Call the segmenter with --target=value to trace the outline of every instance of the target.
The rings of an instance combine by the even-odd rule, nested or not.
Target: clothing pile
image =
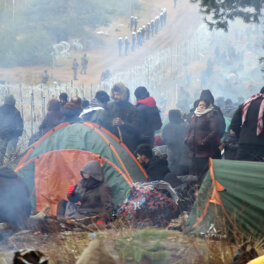
[[[125,217],[137,227],[144,227],[149,226],[164,227],[168,226],[172,218],[174,218],[176,215],[178,207],[178,197],[176,193],[171,186],[167,182],[161,181],[154,181],[147,183],[134,183],[131,189],[127,198],[124,202],[121,207],[118,211],[118,215]]]

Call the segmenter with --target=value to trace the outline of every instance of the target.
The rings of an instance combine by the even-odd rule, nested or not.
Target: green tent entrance
[[[77,184],[81,180],[80,169],[90,160],[98,160],[101,164],[103,168],[106,181],[112,190],[113,199],[116,206],[120,205],[123,201],[133,182],[140,181],[146,181],[147,176],[144,170],[133,155],[122,142],[108,131],[97,125],[89,122],[72,124],[68,123],[61,124],[51,130],[30,147],[16,169],[17,174],[23,179],[29,188],[32,195],[32,207],[39,211],[49,204],[51,207],[51,213],[56,215],[57,204],[59,200],[66,199],[67,192],[69,185]]]
[[[224,235],[231,233],[234,235],[264,236],[264,163],[260,162],[233,161],[227,160],[215,160],[209,159],[209,170],[200,188],[198,196],[185,227],[185,231],[198,235],[208,235],[212,232]]]

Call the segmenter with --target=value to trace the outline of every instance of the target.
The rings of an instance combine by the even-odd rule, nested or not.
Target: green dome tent
[[[240,237],[246,234],[248,236],[258,236],[263,237],[264,233],[264,201],[263,197],[264,185],[264,162],[235,161],[231,160],[214,160],[210,159],[209,164],[209,170],[200,188],[199,193],[185,227],[185,231],[198,235],[207,236],[222,236],[231,235],[235,237]]]
[[[80,169],[90,160],[98,160],[101,164],[104,170],[105,180],[112,190],[113,199],[116,206],[120,205],[123,201],[132,183],[138,181],[146,181],[147,176],[144,170],[133,155],[128,149],[120,140],[105,129],[93,123],[86,122],[73,124],[67,123],[62,123],[48,132],[29,148],[27,152],[20,162],[15,171],[25,182],[31,191],[33,208],[39,211],[50,204],[52,214],[56,214],[57,204],[59,200],[66,199],[67,192],[69,185],[77,184],[81,180]]]

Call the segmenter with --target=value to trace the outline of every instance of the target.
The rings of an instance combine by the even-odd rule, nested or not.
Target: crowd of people
[[[264,86],[260,91],[236,107],[230,99],[219,98],[215,101],[210,90],[202,90],[199,98],[194,102],[193,107],[189,112],[184,113],[179,109],[171,109],[168,113],[168,118],[162,118],[155,100],[150,94],[146,87],[140,86],[135,89],[134,94],[136,101],[136,105],[130,104],[130,90],[121,82],[113,85],[110,95],[102,90],[97,92],[94,98],[90,102],[76,96],[70,99],[66,93],[61,93],[58,99],[49,100],[47,114],[39,127],[39,131],[33,135],[29,143],[32,144],[51,129],[61,123],[66,122],[72,123],[90,121],[98,124],[108,130],[124,143],[135,156],[146,172],[150,181],[163,180],[168,182],[173,186],[177,185],[178,176],[193,175],[197,177],[196,186],[200,186],[207,170],[209,158],[255,161],[264,161],[264,133],[263,129],[264,113]],[[102,169],[97,161],[85,165],[81,172],[82,180],[79,185],[70,186],[68,194],[69,201],[61,201],[58,214],[72,216],[81,212],[85,214],[87,208],[103,207],[108,213],[107,219],[112,208],[111,195],[104,182]],[[19,112],[15,107],[15,98],[10,95],[5,98],[4,105],[0,107],[1,124],[0,129],[0,161],[3,165],[3,161],[8,145],[14,154],[18,137],[22,135],[23,129],[23,121]],[[82,205],[76,204],[80,200]],[[97,189],[103,190],[98,193]],[[100,199],[100,206],[97,204]]]
[[[52,128],[62,122],[81,122],[88,121],[96,123],[107,129],[122,141],[138,158],[146,170],[150,170],[148,166],[152,167],[154,163],[156,164],[153,170],[155,175],[161,166],[167,167],[160,169],[165,172],[156,176],[150,175],[150,180],[163,179],[168,171],[181,175],[190,174],[198,176],[200,184],[202,182],[203,176],[208,167],[209,156],[218,160],[222,157],[226,159],[263,160],[263,134],[262,130],[263,121],[255,121],[262,118],[261,112],[263,107],[263,91],[239,106],[237,112],[231,99],[217,98],[216,103],[210,90],[202,90],[200,98],[195,101],[193,107],[188,113],[184,113],[179,109],[173,109],[168,112],[168,120],[163,118],[163,127],[159,110],[155,100],[144,86],[136,88],[134,94],[137,104],[133,105],[129,102],[130,96],[130,90],[122,83],[117,83],[112,87],[110,96],[104,91],[98,91],[93,99],[89,102],[78,97],[73,97],[68,103],[68,96],[64,92],[60,95],[59,100],[54,99],[49,102],[47,114],[39,128],[38,133],[32,137],[31,143]],[[153,156],[153,147],[157,154]],[[260,117],[257,115],[260,109]],[[256,135],[254,129],[258,131]]]
[[[118,48],[119,56],[123,55],[127,56],[130,50],[130,45],[131,47],[131,51],[134,52],[136,48],[138,48],[142,47],[145,42],[146,41],[158,34],[159,31],[165,26],[166,26],[167,20],[167,12],[166,8],[162,8],[159,16],[157,16],[145,25],[142,25],[144,26],[138,28],[138,17],[134,16],[130,16],[129,26],[131,33],[131,39],[130,41],[127,35],[123,40],[123,37],[119,37],[118,40]]]

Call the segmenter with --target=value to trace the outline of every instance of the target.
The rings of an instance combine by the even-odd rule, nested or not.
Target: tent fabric
[[[209,170],[200,188],[198,196],[185,227],[185,231],[199,235],[209,234],[213,230],[224,235],[230,232],[234,235],[240,235],[244,234],[254,236],[264,236],[264,200],[263,196],[264,184],[264,163],[258,162],[233,161],[225,160],[210,160],[209,165]]]
[[[80,180],[80,168],[90,160],[98,160],[101,164],[103,168],[106,181],[112,190],[114,203],[117,206],[121,204],[134,181],[146,181],[147,176],[144,170],[133,155],[127,148],[127,147],[108,131],[92,123],[87,122],[85,123],[78,123],[74,124],[66,123],[61,124],[44,135],[41,139],[31,146],[21,161],[16,169],[17,174],[22,178],[28,186],[32,194],[32,205],[38,212],[49,204],[51,207],[51,213],[56,215],[57,204],[59,200],[66,198],[68,186],[74,184],[78,184]]]

